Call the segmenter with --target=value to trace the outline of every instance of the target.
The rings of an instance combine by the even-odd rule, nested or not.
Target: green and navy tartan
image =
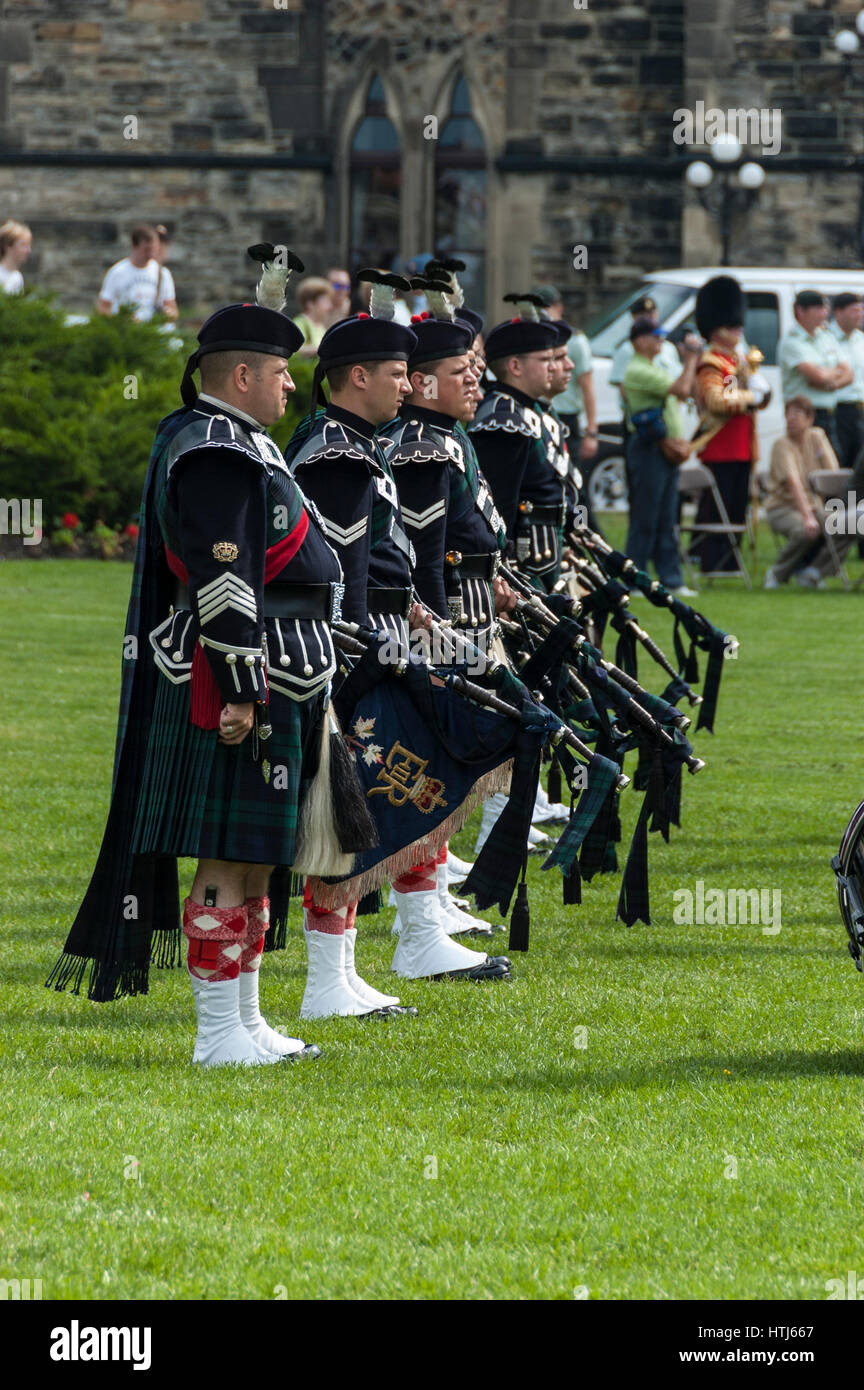
[[[98,1002],[147,991],[149,966],[155,935],[157,959],[169,965],[176,958],[180,936],[177,866],[174,860],[133,855],[132,831],[147,751],[156,693],[157,672],[151,657],[148,635],[168,611],[173,587],[158,527],[152,524],[154,479],[168,446],[189,416],[186,408],[174,412],[161,422],[154,441],[143,492],[132,584],[124,632],[122,679],[111,798],[107,823],[93,876],[61,954],[45,984],[78,993],[88,971],[87,995]]]
[[[253,738],[231,747],[219,743],[216,731],[198,729],[189,718],[189,683],[175,684],[161,673],[133,834],[133,852],[143,855],[162,855],[269,864],[293,864],[299,804],[317,765],[319,733],[325,695],[298,703],[272,689],[268,709],[273,734],[260,742],[258,762],[253,759]]]

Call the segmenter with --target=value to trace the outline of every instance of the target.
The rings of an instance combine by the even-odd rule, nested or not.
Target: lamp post
[[[688,165],[685,176],[687,183],[696,193],[700,203],[712,216],[719,217],[721,233],[721,265],[729,265],[733,215],[737,212],[749,209],[765,179],[765,171],[761,165],[753,161],[741,162],[742,148],[736,137],[727,133],[717,137],[709,146],[709,158],[697,160]]]
[[[837,50],[846,58],[851,57],[860,47],[860,35],[864,35],[864,10],[860,10],[856,17],[855,29],[841,29],[834,35],[834,43]]]

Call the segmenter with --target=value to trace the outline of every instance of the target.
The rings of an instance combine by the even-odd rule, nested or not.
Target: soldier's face
[[[515,383],[530,396],[537,398],[549,395],[553,362],[552,349],[522,355],[518,360],[522,366],[519,375],[514,377]]]
[[[242,365],[236,369],[237,383],[244,397],[243,409],[266,426],[273,424],[284,415],[289,394],[294,391],[295,387],[289,372],[287,359],[268,356],[263,364],[255,371]]]
[[[561,393],[567,388],[572,374],[574,364],[569,357],[565,346],[554,351],[551,369],[550,390],[549,394],[553,396]]]
[[[433,380],[437,390],[437,398],[429,401],[429,407],[460,421],[471,420],[476,409],[476,390],[478,378],[475,372],[472,353],[447,359],[439,363]]]
[[[370,423],[382,424],[394,419],[404,398],[412,391],[408,377],[406,363],[399,361],[383,361],[373,371],[365,373],[365,414]]]

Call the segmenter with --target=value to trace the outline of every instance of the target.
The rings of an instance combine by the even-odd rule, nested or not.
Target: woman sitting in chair
[[[814,426],[815,409],[805,396],[794,396],[785,405],[786,434],[775,441],[771,454],[768,488],[765,503],[767,521],[776,533],[787,538],[787,543],[765,576],[764,588],[774,589],[787,582],[794,572],[798,583],[805,587],[823,587],[824,575],[833,572],[849,548],[851,538],[847,535],[833,537],[835,557],[825,543],[825,515],[822,500],[811,485],[812,474],[827,470],[839,470],[838,460],[824,430]],[[838,494],[845,489],[838,485]]]

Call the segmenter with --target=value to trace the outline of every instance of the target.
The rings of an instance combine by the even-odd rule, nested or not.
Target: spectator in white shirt
[[[32,253],[32,233],[28,226],[13,220],[8,220],[0,226],[0,291],[7,293],[20,293],[24,287],[24,283],[20,268]]]
[[[122,305],[130,306],[137,321],[148,321],[158,309],[168,318],[177,319],[176,293],[171,272],[159,262],[160,244],[156,228],[148,224],[140,224],[131,230],[131,255],[110,267],[104,279],[96,305],[98,311],[107,315],[115,314]]]

